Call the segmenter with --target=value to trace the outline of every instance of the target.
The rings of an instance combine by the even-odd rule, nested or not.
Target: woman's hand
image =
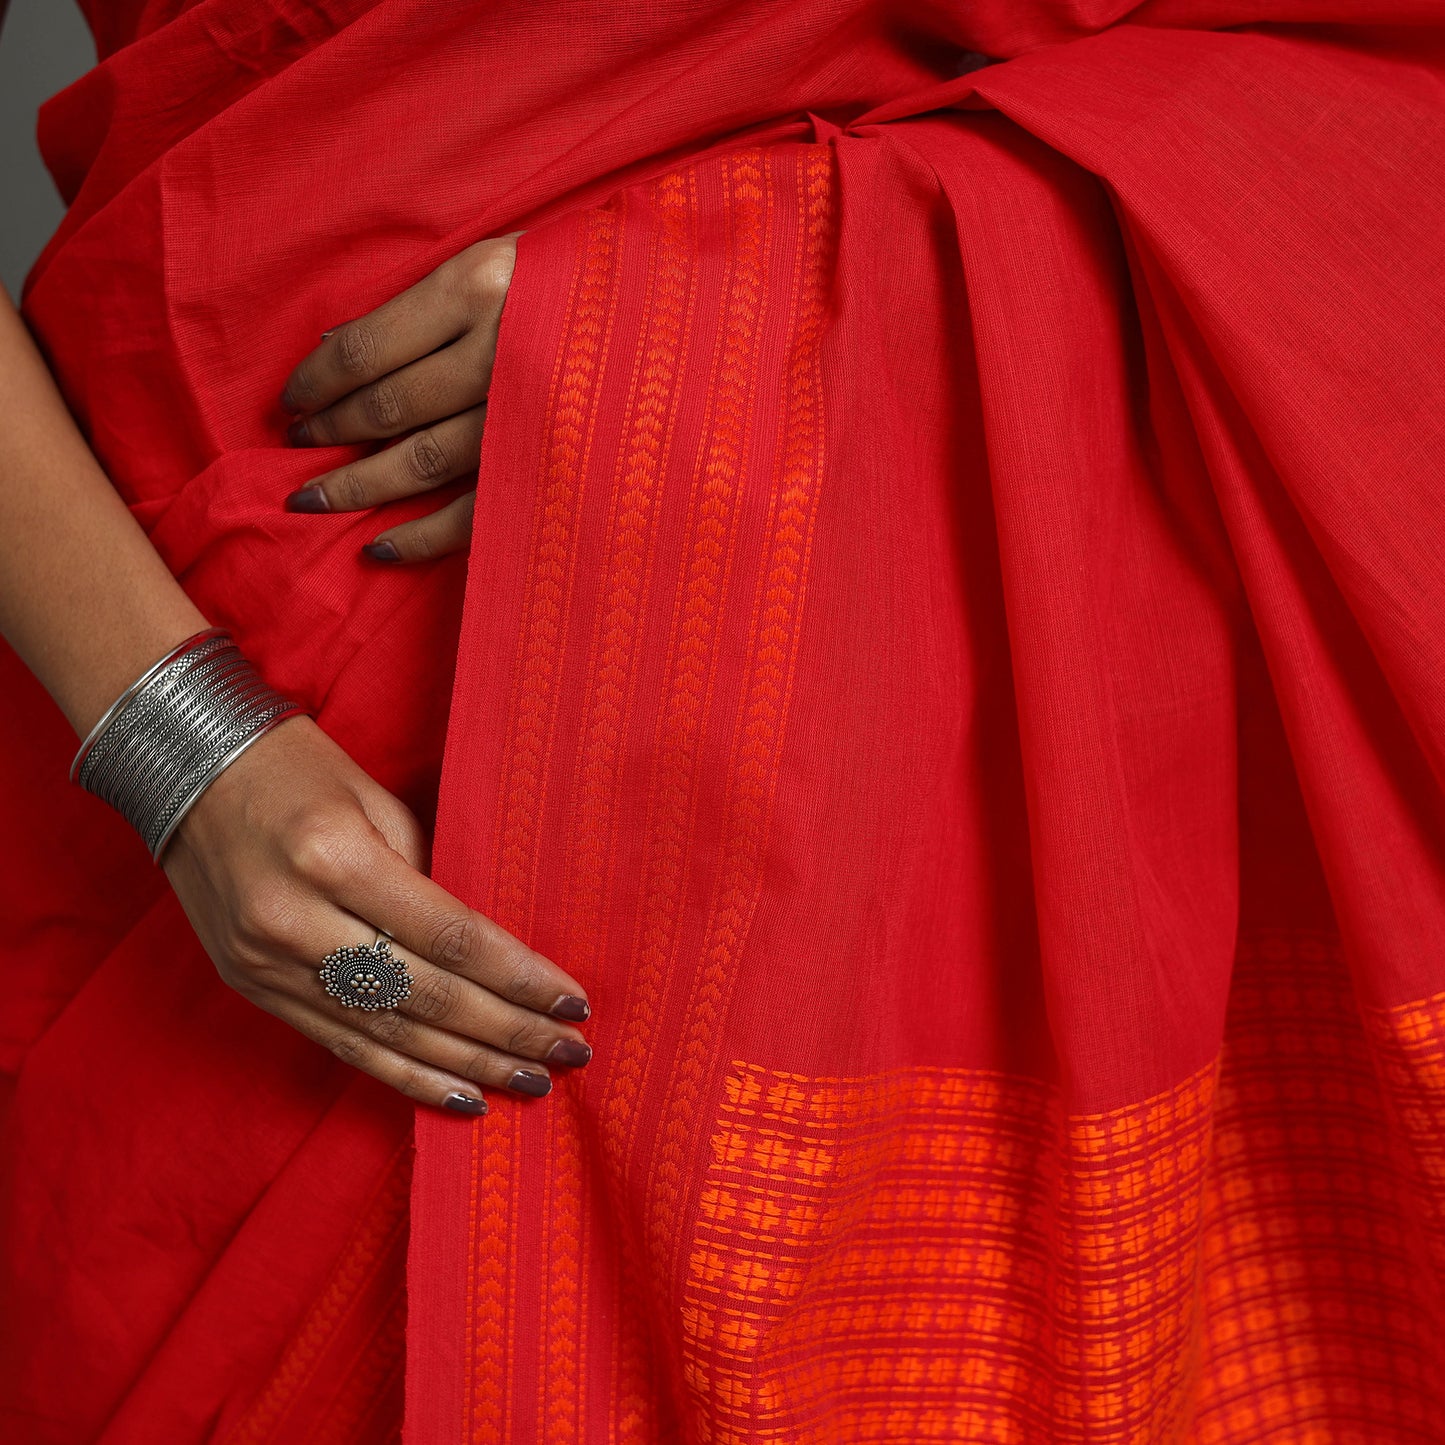
[[[444,263],[421,281],[363,317],[338,325],[293,371],[282,394],[282,408],[297,415],[286,436],[294,446],[335,446],[407,436],[404,441],[325,473],[286,498],[287,509],[314,513],[359,510],[426,491],[476,473],[500,319],[515,261],[517,232],[476,243]],[[476,494],[472,489],[423,517],[382,532],[362,549],[379,560],[403,562],[435,557],[467,548]]]
[[[161,858],[164,868],[197,934],[225,983],[351,1064],[417,1101],[475,1114],[486,1111],[477,1085],[539,1096],[552,1087],[547,1065],[585,1065],[592,1051],[568,1020],[582,1021],[590,1010],[574,979],[425,876],[424,835],[409,809],[368,775],[308,717],[295,717],[277,726],[221,773],[187,814]],[[343,944],[372,944],[377,928],[386,931],[413,978],[410,997],[388,1010],[345,1008],[325,992],[317,974],[324,956]]]

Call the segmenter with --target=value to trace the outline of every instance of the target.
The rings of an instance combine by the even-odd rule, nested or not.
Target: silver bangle
[[[210,783],[264,733],[291,716],[308,712],[301,704],[288,700],[265,683],[225,629],[212,626],[182,641],[131,684],[100,718],[80,746],[70,769],[69,778],[117,809],[136,828],[156,862],[183,818]]]

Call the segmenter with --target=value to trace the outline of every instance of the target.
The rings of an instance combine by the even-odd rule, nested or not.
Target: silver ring
[[[326,991],[345,1008],[357,1007],[367,1011],[388,1009],[410,996],[412,980],[404,961],[390,952],[391,936],[379,928],[373,945],[343,945],[323,959],[318,975]]]

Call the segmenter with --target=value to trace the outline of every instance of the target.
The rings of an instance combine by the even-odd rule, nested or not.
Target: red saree
[[[539,1103],[497,1098],[480,1122],[412,1108],[228,991],[127,825],[65,780],[76,739],[11,653],[0,654],[8,955],[1,1433],[37,1445],[629,1442],[1416,1442],[1437,1439],[1445,1389],[1445,544],[1441,463],[1445,18],[1425,0],[1161,0],[1157,3],[438,4],[436,0],[90,0],[103,62],[42,112],[42,143],[72,209],[28,282],[25,312],[103,463],[192,597],[372,773],[435,824],[434,875],[586,983],[596,1059]],[[501,329],[470,556],[390,572],[356,560],[376,518],[287,514],[283,495],[333,461],[284,448],[275,393],[322,327],[375,306],[475,239],[525,227]]]

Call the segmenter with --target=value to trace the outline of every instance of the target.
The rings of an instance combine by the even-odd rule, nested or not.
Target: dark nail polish
[[[447,1095],[443,1101],[444,1107],[457,1112],[472,1115],[480,1115],[488,1112],[488,1106],[484,1100],[460,1093],[456,1092]]]
[[[298,419],[290,424],[286,432],[286,441],[293,446],[303,446],[308,444],[310,440],[306,420]]]
[[[513,1074],[508,1083],[507,1087],[516,1092],[536,1097],[540,1097],[550,1092],[553,1083],[549,1077],[524,1070],[519,1070]]]
[[[293,512],[316,513],[323,513],[331,510],[323,489],[318,484],[309,484],[288,495],[285,500],[286,509]]]
[[[283,411],[293,414],[300,412],[303,407],[293,398],[288,389],[281,394],[279,403]]]
[[[564,995],[557,1000],[549,1011],[552,1016],[571,1022],[582,1022],[590,1016],[590,1006],[586,1000],[577,996]]]
[[[557,1063],[572,1067],[584,1066],[592,1056],[592,1049],[587,1043],[569,1039],[563,1039],[557,1041],[547,1053],[546,1060],[550,1063]]]
[[[376,560],[388,562],[400,561],[400,555],[393,543],[389,540],[382,540],[364,544],[361,550],[364,554]]]

